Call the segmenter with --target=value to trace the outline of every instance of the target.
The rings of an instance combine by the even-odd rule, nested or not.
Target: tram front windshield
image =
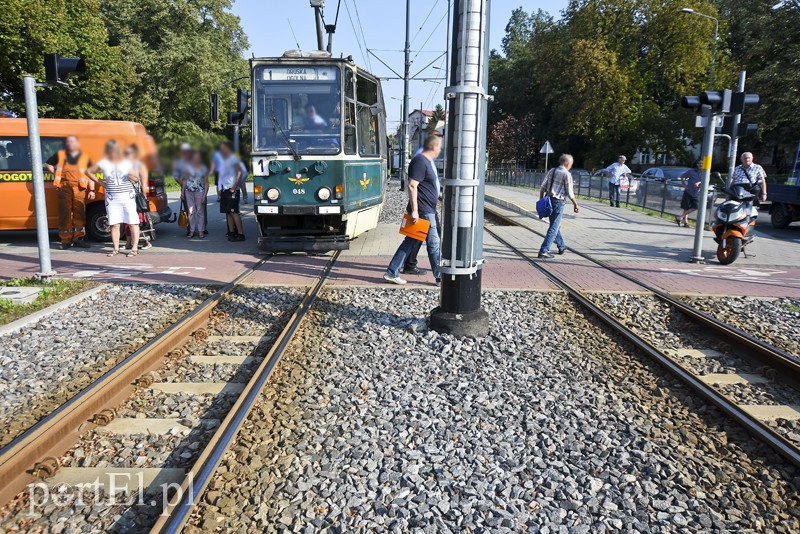
[[[253,101],[253,128],[255,133],[254,146],[256,150],[290,154],[293,150],[301,155],[338,154],[341,148],[340,73],[338,66],[294,66],[276,65],[257,67],[254,72],[255,90]]]

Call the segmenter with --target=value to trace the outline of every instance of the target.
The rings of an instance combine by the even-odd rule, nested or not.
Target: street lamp
[[[715,21],[714,41],[713,42],[710,74],[709,91],[713,90],[714,67],[715,63],[716,50],[718,38],[718,34],[719,20],[712,16],[700,13],[690,8],[683,8],[679,11],[682,13],[695,15]]]

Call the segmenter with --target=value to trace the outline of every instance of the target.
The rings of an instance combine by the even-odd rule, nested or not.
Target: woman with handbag
[[[200,152],[196,151],[191,156],[190,163],[187,167],[187,172],[183,184],[183,189],[188,215],[188,238],[203,239],[206,215],[205,210],[205,204],[209,186],[209,175],[208,168],[203,164]]]
[[[139,183],[134,186],[136,195],[137,211],[139,215],[139,250],[145,250],[152,247],[149,236],[141,231],[142,225],[148,221],[149,205],[145,192],[149,190],[149,173],[147,168],[139,159],[139,151],[137,145],[133,144],[127,147],[124,152],[125,157],[132,162],[133,166],[132,173],[139,178]],[[125,250],[132,250],[132,242],[131,225],[125,224],[126,243]]]
[[[90,167],[86,172],[88,178],[105,189],[105,204],[108,221],[111,231],[113,251],[107,255],[111,257],[119,255],[120,225],[124,223],[131,225],[132,243],[132,250],[126,255],[129,257],[136,256],[138,252],[139,228],[139,216],[136,206],[134,184],[139,182],[138,176],[133,173],[133,165],[131,161],[124,158],[119,145],[115,140],[109,140],[105,146],[105,153],[106,157]],[[96,175],[98,171],[103,171],[103,180],[98,179]]]

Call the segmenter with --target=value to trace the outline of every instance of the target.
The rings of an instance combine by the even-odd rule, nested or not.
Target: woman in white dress
[[[131,161],[123,157],[120,147],[114,139],[106,142],[105,151],[106,156],[88,169],[86,175],[93,181],[105,189],[105,203],[108,221],[111,231],[113,250],[108,256],[115,256],[119,254],[120,226],[123,223],[131,225],[132,248],[127,257],[137,256],[138,252],[139,230],[139,217],[136,207],[133,183],[138,182],[138,176],[133,173],[133,165]],[[95,174],[99,170],[103,172],[103,180],[98,179]]]

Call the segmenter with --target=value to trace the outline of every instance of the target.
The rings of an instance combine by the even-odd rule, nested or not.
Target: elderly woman
[[[131,226],[132,250],[126,255],[130,257],[138,255],[139,227],[139,216],[136,208],[134,184],[138,182],[139,178],[134,172],[132,160],[124,158],[119,145],[115,140],[109,140],[105,146],[105,157],[87,170],[87,177],[105,189],[105,205],[112,238],[113,250],[108,256],[115,256],[119,255],[120,226],[123,222]],[[103,172],[103,180],[98,179],[96,174],[99,170]]]

